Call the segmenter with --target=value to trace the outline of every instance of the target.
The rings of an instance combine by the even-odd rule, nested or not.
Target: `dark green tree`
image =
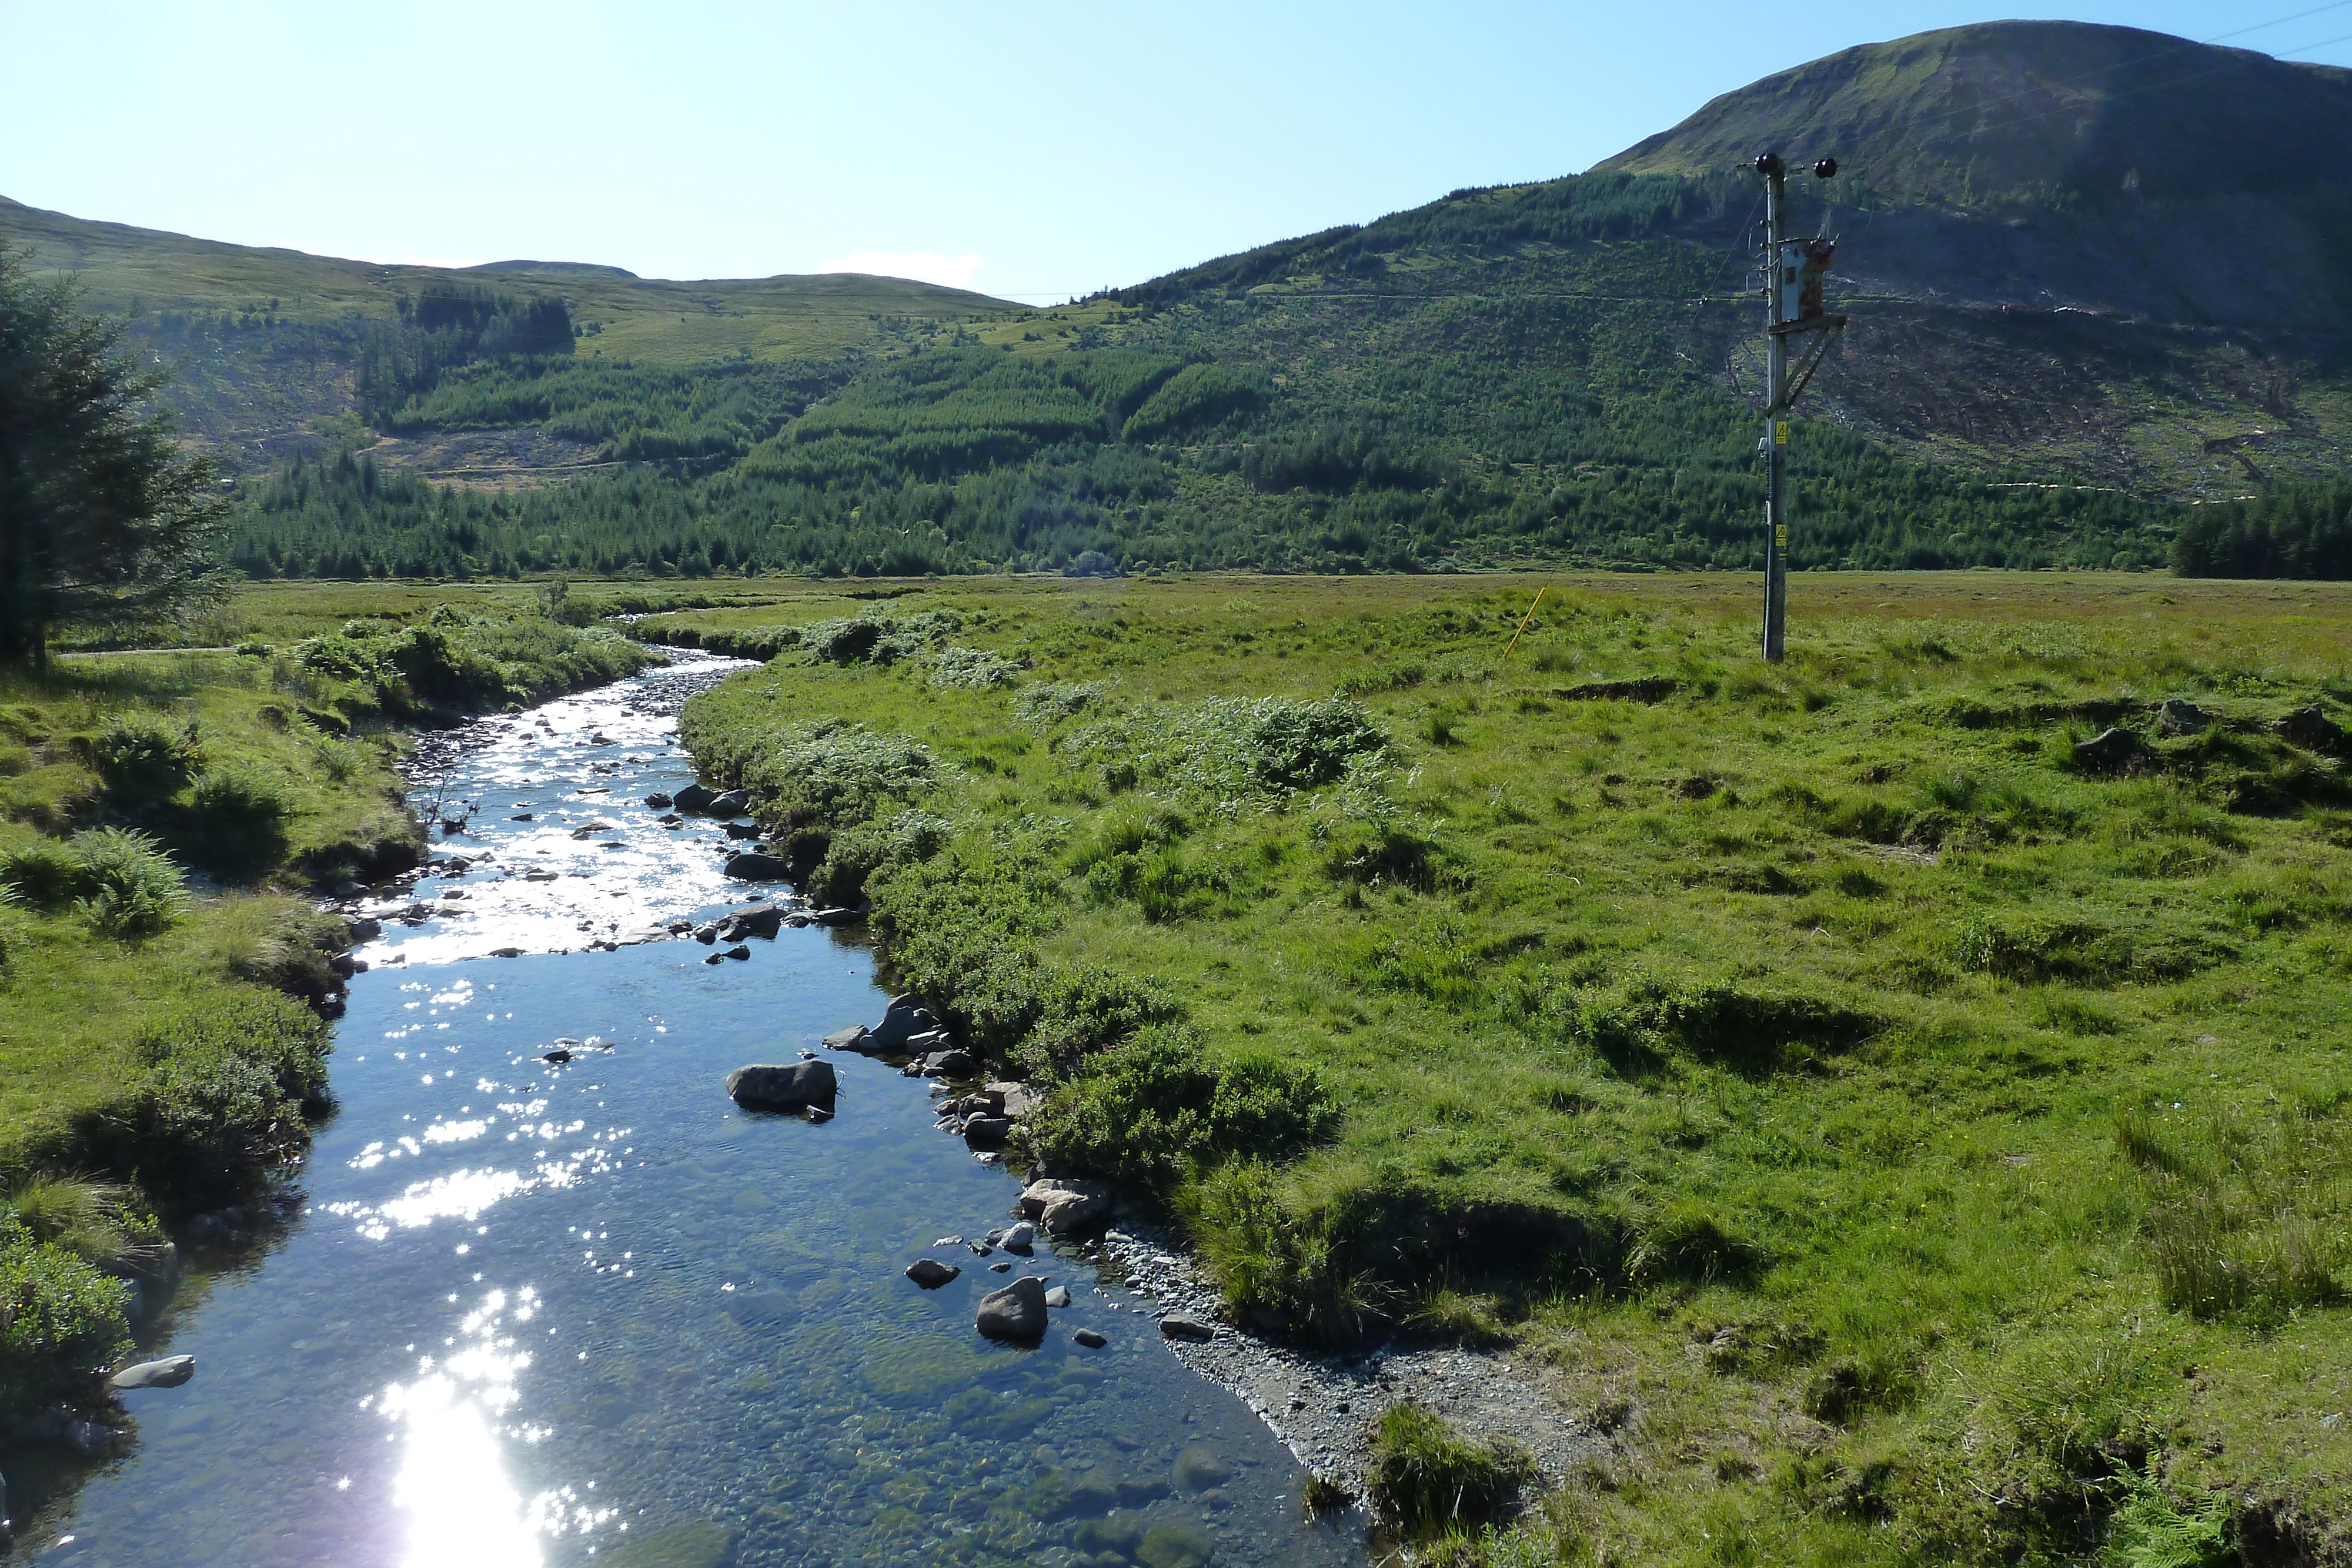
[[[152,396],[170,377],[165,370],[137,366],[121,350],[123,326],[80,311],[71,279],[41,284],[32,275],[27,254],[0,247],[0,662],[43,663],[52,629],[68,624],[139,621],[183,611],[217,591],[211,558],[228,513],[210,463],[179,449],[168,416],[152,407]]]

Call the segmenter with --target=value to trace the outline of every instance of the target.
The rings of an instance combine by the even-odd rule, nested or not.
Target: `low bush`
[[[128,1100],[107,1115],[90,1136],[105,1152],[109,1167],[130,1171],[145,1189],[184,1204],[248,1184],[268,1166],[306,1145],[310,1120],[332,1109],[325,1063],[332,1043],[328,1027],[313,1011],[289,997],[250,990],[179,1005],[149,1022],[136,1044],[146,1072]]]
[[[1339,1120],[1337,1105],[1319,1075],[1264,1054],[1224,1055],[1213,1051],[1196,1030],[1157,1024],[1139,1030],[1131,1040],[1092,1056],[1064,1089],[1055,1093],[1030,1125],[1032,1146],[1040,1157],[1164,1191],[1204,1166],[1244,1153],[1258,1158],[1283,1158],[1328,1136]]]
[[[145,715],[117,716],[103,726],[89,743],[92,764],[112,794],[136,800],[159,800],[172,796],[186,786],[204,766],[205,754],[193,722],[176,728]]]
[[[76,862],[74,886],[81,894],[75,907],[100,934],[120,939],[152,936],[177,921],[185,911],[188,900],[177,868],[151,836],[132,831],[108,827],[79,833],[68,842]]]
[[[804,892],[818,904],[840,906],[856,904],[864,894],[868,878],[907,865],[921,863],[939,852],[948,841],[952,829],[945,820],[914,810],[902,811],[882,823],[863,824],[832,835],[824,858],[809,878]]]
[[[1368,1500],[1383,1524],[1410,1540],[1425,1541],[1452,1532],[1473,1531],[1504,1514],[1514,1503],[1523,1484],[1533,1476],[1533,1467],[1522,1449],[1506,1443],[1482,1443],[1462,1438],[1438,1414],[1408,1402],[1384,1411],[1374,1431],[1366,1479]]]
[[[212,770],[198,781],[193,792],[194,824],[188,836],[191,857],[208,869],[236,881],[248,879],[272,871],[288,852],[289,826],[297,811],[294,795],[282,778],[254,766]]]
[[[91,1401],[98,1392],[98,1373],[125,1359],[132,1348],[126,1315],[130,1289],[120,1280],[105,1275],[65,1246],[39,1241],[25,1223],[11,1214],[0,1216],[0,1411],[17,1417],[59,1403],[77,1405]]]
[[[58,907],[76,896],[79,887],[81,862],[70,848],[53,839],[41,836],[0,849],[0,883],[26,906],[47,909]]]

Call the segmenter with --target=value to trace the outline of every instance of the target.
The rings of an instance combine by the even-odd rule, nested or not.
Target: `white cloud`
[[[970,288],[975,273],[984,265],[984,256],[975,254],[950,256],[927,252],[901,253],[862,251],[822,263],[820,273],[856,273],[911,279],[957,288]]]

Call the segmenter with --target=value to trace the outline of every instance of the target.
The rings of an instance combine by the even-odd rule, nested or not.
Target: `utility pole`
[[[1767,663],[1780,663],[1785,654],[1786,567],[1790,543],[1786,487],[1786,464],[1792,421],[1788,417],[1833,338],[1845,326],[1846,317],[1823,314],[1822,282],[1834,253],[1835,241],[1813,236],[1790,240],[1784,235],[1787,167],[1776,152],[1758,155],[1751,166],[1765,182],[1767,288],[1767,423],[1759,447],[1767,461],[1765,612],[1761,653]],[[1793,377],[1788,363],[1790,339],[1809,332]],[[1811,167],[1816,178],[1833,178],[1838,167],[1835,159],[1822,159]]]

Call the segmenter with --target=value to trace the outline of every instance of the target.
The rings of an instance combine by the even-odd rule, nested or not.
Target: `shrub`
[[[65,1247],[39,1241],[20,1220],[0,1216],[0,1410],[21,1414],[60,1402],[81,1403],[96,1394],[96,1372],[126,1357],[132,1348],[126,1316],[129,1291],[124,1282],[103,1274]]]
[[[877,874],[929,860],[946,845],[952,829],[945,820],[912,810],[898,813],[885,823],[859,825],[832,836],[824,860],[811,875],[804,891],[814,902],[839,906],[854,904],[864,895],[868,880]]]
[[[54,909],[79,892],[80,862],[71,850],[64,844],[43,836],[0,850],[0,884],[28,906]]]
[[[89,748],[93,764],[111,792],[136,800],[162,799],[175,794],[203,768],[204,758],[194,722],[177,730],[152,717],[128,715],[110,720],[92,739]]]
[[[325,1062],[332,1042],[326,1023],[291,998],[256,989],[192,998],[166,1011],[143,1031],[136,1044],[147,1071],[129,1102],[108,1118],[116,1165],[134,1171],[144,1188],[183,1199],[249,1183],[268,1165],[300,1149],[309,1139],[308,1119],[331,1109]]]
[[[1054,1095],[1030,1125],[1033,1146],[1039,1156],[1150,1186],[1167,1188],[1199,1166],[1243,1153],[1276,1159],[1329,1136],[1339,1116],[1328,1088],[1313,1070],[1292,1067],[1265,1054],[1223,1056],[1210,1050],[1198,1030],[1160,1024],[1140,1030],[1131,1040],[1093,1056],[1066,1087]]]
[[[878,734],[861,726],[828,719],[779,734],[744,771],[743,781],[762,794],[760,818],[786,835],[807,827],[844,828],[870,820],[884,804],[913,796],[929,785],[935,774],[935,760],[927,747],[905,736]]]
[[[147,834],[111,827],[78,833],[69,843],[77,862],[75,885],[83,894],[75,907],[100,934],[122,939],[152,935],[178,920],[188,903],[177,867]]]
[[[1023,689],[1013,701],[1013,715],[1019,722],[1041,730],[1099,704],[1108,689],[1108,681],[1039,683]]]
[[[1014,685],[1021,666],[997,653],[984,650],[951,646],[942,650],[933,660],[928,684],[935,689],[989,689]]]
[[[1475,1529],[1507,1511],[1534,1469],[1526,1454],[1513,1445],[1472,1442],[1458,1436],[1441,1416],[1424,1407],[1406,1402],[1384,1411],[1374,1432],[1367,1479],[1368,1499],[1383,1522],[1409,1539],[1425,1540],[1452,1531]]]
[[[194,853],[210,869],[233,876],[251,876],[274,868],[286,853],[289,841],[288,825],[297,810],[293,795],[283,781],[273,774],[255,767],[210,771],[197,783],[192,796],[195,820],[192,836]]]

